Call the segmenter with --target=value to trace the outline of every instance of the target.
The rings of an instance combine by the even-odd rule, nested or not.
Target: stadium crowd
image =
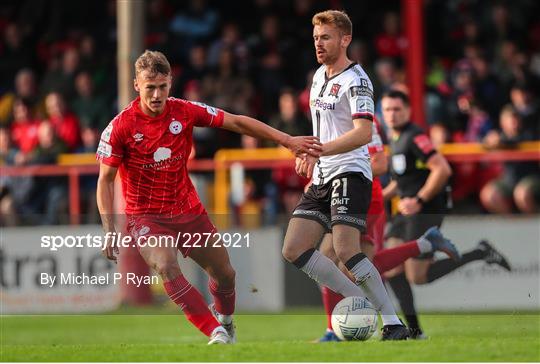
[[[375,87],[378,116],[384,128],[378,96],[390,89],[406,90],[404,51],[408,48],[399,13],[399,1],[382,2],[295,0],[246,0],[231,2],[192,0],[187,3],[164,0],[147,0],[145,4],[146,25],[144,47],[164,52],[173,65],[173,96],[203,102],[236,113],[252,115],[290,134],[310,134],[309,95],[311,77],[316,68],[311,31],[311,17],[318,11],[330,8],[345,9],[353,21],[355,35],[349,57],[360,63],[370,76]],[[94,153],[101,132],[117,112],[116,43],[116,0],[74,2],[65,0],[25,0],[1,2],[0,10],[0,153],[2,164],[20,166],[55,163],[59,153]],[[427,41],[425,106],[430,135],[435,145],[450,142],[481,142],[488,148],[510,148],[519,141],[540,140],[540,36],[539,3],[527,0],[496,2],[484,0],[425,1],[425,25]],[[461,163],[453,165],[453,194],[456,201],[480,202],[485,212],[534,212],[540,197],[540,168],[537,162]],[[67,207],[67,179],[62,177],[4,177],[0,178],[0,208],[3,224],[28,223],[60,224]],[[290,211],[305,182],[287,170],[252,173],[248,193],[271,215],[284,208]],[[211,158],[218,148],[269,146],[248,137],[240,137],[223,130],[200,128],[195,131],[195,158]],[[89,222],[97,222],[94,195],[96,177],[83,177],[81,187]]]

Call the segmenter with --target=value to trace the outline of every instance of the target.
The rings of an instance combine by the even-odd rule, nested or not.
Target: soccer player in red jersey
[[[218,127],[259,138],[269,139],[286,147],[296,155],[307,153],[317,157],[320,153],[321,145],[318,138],[312,136],[292,137],[250,117],[232,114],[204,104],[169,97],[171,82],[170,64],[161,52],[147,51],[135,62],[136,77],[133,85],[140,96],[114,118],[103,132],[96,156],[100,161],[100,170],[97,188],[97,202],[102,219],[103,228],[106,233],[115,233],[113,217],[113,188],[116,175],[120,173],[126,205],[127,227],[134,240],[143,237],[176,236],[179,232],[183,234],[210,234],[210,241],[201,248],[192,248],[185,246],[161,246],[137,244],[139,252],[149,266],[161,276],[167,294],[183,311],[188,319],[203,333],[210,338],[209,344],[220,344],[233,343],[235,338],[232,316],[235,305],[235,271],[231,265],[227,251],[223,246],[214,247],[216,229],[210,220],[188,176],[187,162],[193,143],[192,132],[194,127]],[[215,303],[208,308],[202,296],[184,277],[177,260],[177,250],[192,259],[209,274],[209,289]],[[109,243],[103,249],[107,258],[116,261],[119,248]]]

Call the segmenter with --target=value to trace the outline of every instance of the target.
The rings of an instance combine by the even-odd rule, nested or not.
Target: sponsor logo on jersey
[[[335,103],[333,103],[325,102],[320,99],[313,99],[315,100],[311,100],[310,105],[311,107],[324,110],[335,110]]]
[[[112,134],[113,129],[113,125],[111,121],[102,133],[101,135],[101,139],[106,142],[109,142]]]
[[[339,91],[341,87],[341,85],[340,84],[334,83],[331,87],[330,91],[328,95],[329,96],[333,96],[337,98],[338,96]]]
[[[206,110],[210,115],[217,116],[218,112],[218,111],[215,107],[209,106],[204,103],[200,102],[190,101],[188,101],[195,105],[205,108]]]
[[[354,86],[350,87],[349,92],[351,98],[358,97],[366,97],[373,98],[373,92],[369,86],[367,84],[366,86],[362,85],[360,86]]]
[[[144,135],[141,133],[137,133],[133,135],[133,137],[136,143],[137,142],[141,142],[143,139]]]
[[[179,121],[175,120],[174,120],[170,123],[169,128],[170,132],[175,135],[179,134],[182,130],[183,129],[182,125]]]
[[[374,103],[372,99],[368,97],[362,97],[356,100],[356,112],[363,112],[374,113]]]
[[[98,146],[97,153],[98,156],[102,158],[107,158],[111,157],[112,153],[112,146],[108,143],[102,140],[101,140]]]
[[[392,156],[392,169],[393,169],[395,173],[400,174],[400,175],[404,173],[406,169],[406,158],[404,154],[398,154]]]
[[[171,149],[164,147],[159,147],[154,153],[153,157],[156,162],[160,162],[170,158],[171,156]]]

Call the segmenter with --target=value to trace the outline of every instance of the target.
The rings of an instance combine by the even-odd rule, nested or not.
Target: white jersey
[[[319,67],[314,76],[310,94],[310,108],[312,119],[314,135],[319,137],[321,142],[325,143],[336,139],[354,128],[353,119],[361,118],[370,120],[374,120],[373,86],[369,78],[360,65],[353,63],[342,72],[330,78],[326,77],[326,66]],[[320,157],[319,161],[315,167],[313,174],[313,184],[317,185],[326,183],[336,175],[346,172],[361,172],[367,179],[372,180],[372,174],[368,149],[365,145],[351,151],[336,155]]]

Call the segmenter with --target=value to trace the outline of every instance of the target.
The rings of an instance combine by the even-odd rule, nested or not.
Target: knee
[[[292,239],[286,239],[282,248],[282,255],[286,261],[292,263],[298,259],[302,253],[306,251],[308,248],[303,249],[304,247],[301,241],[296,240]]]
[[[177,277],[181,272],[180,268],[177,262],[173,260],[164,259],[162,260],[158,260],[152,263],[151,266],[162,278],[164,280],[171,280]]]
[[[413,271],[407,271],[406,273],[406,277],[409,282],[409,283],[413,284],[420,285],[427,283],[427,280],[426,275],[421,272],[412,270]]]
[[[514,190],[513,195],[515,203],[518,208],[521,212],[528,213],[534,213],[536,209],[534,199],[534,195],[529,187],[523,184],[518,184]]]

